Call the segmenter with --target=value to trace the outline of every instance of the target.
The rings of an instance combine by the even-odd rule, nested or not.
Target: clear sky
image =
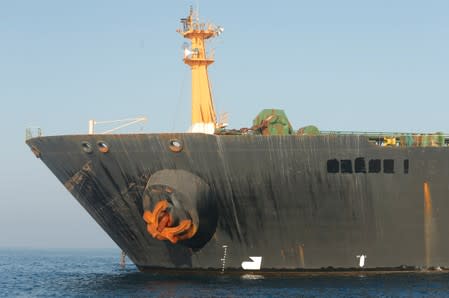
[[[185,131],[190,124],[190,70],[182,62],[182,39],[175,31],[179,26],[179,18],[187,16],[189,5],[199,3],[201,19],[224,26],[224,34],[209,44],[215,51],[216,63],[209,68],[217,111],[228,111],[231,127],[249,127],[253,118],[262,108],[284,108],[295,129],[312,123],[323,130],[449,132],[449,0],[390,0],[362,1],[358,0],[270,1],[112,1],[0,0],[0,113],[2,137],[0,155],[0,246],[57,247],[111,247],[115,245],[49,171],[42,162],[34,157],[24,142],[26,127],[40,126],[45,135],[79,133],[86,133],[89,119],[106,120],[119,119],[143,115],[149,118],[147,125],[132,128],[150,132]]]

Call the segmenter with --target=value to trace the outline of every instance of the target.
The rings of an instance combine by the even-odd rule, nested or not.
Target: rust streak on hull
[[[424,231],[425,253],[425,264],[428,269],[431,265],[431,261],[432,253],[431,255],[432,245],[432,201],[431,196],[430,187],[428,182],[424,182],[423,188],[424,196]]]

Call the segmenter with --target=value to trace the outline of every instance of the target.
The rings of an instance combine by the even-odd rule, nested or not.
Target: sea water
[[[120,267],[120,251],[116,249],[90,249],[80,250],[58,249],[9,249],[0,249],[0,297],[36,297],[98,296],[157,297],[449,297],[449,273],[426,273],[371,275],[372,274],[305,276],[272,276],[250,275],[237,276],[217,275],[165,275],[150,273],[140,273],[128,259],[125,268]]]

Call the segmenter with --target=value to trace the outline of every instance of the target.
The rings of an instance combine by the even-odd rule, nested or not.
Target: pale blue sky
[[[142,129],[149,132],[185,131],[189,127],[190,111],[190,70],[181,62],[183,41],[177,32],[179,18],[187,16],[189,5],[199,1],[28,1],[0,1],[0,86],[2,142],[0,158],[0,246],[63,247],[111,247],[113,243],[41,162],[33,156],[24,143],[25,127],[40,126],[46,135],[86,132],[88,119],[107,120],[146,115],[150,120]],[[347,0],[279,1],[200,1],[201,18],[225,27],[224,34],[210,44],[215,49],[216,63],[209,68],[217,110],[230,113],[230,125],[237,128],[249,126],[260,109],[277,107],[285,109],[294,127],[314,124],[325,130],[406,131],[449,131],[449,1],[378,0],[374,1]]]

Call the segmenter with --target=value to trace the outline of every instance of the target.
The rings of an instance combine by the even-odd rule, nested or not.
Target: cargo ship
[[[270,272],[351,271],[446,270],[449,266],[449,240],[447,236],[449,224],[449,137],[442,133],[412,133],[320,131],[316,126],[305,126],[294,131],[284,111],[270,108],[259,113],[248,128],[230,129],[224,121],[217,120],[208,75],[208,68],[215,60],[206,50],[206,42],[224,32],[221,27],[200,22],[198,15],[191,9],[189,15],[181,20],[181,28],[176,31],[190,42],[185,47],[183,60],[192,70],[192,123],[188,132],[160,133],[97,134],[93,130],[84,135],[37,136],[28,138],[26,142],[36,156],[42,161],[112,239],[141,271],[211,272],[222,273]]]

